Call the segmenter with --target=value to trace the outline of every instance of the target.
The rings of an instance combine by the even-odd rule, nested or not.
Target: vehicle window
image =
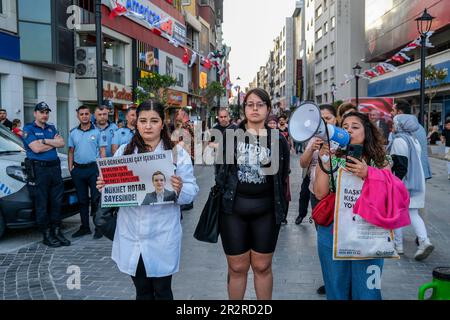
[[[19,152],[23,151],[23,149],[20,145],[20,140],[12,133],[7,129],[1,128],[0,129],[0,154],[2,153],[15,152]]]

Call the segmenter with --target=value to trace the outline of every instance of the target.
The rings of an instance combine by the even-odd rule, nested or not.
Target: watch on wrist
[[[41,141],[45,146],[46,144],[46,143],[45,139],[42,139]]]

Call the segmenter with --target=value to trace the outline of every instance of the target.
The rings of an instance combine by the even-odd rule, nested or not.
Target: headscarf
[[[403,139],[408,144],[408,167],[407,174],[404,181],[406,187],[412,197],[414,193],[420,193],[425,192],[423,188],[424,184],[420,171],[423,171],[422,167],[421,160],[415,146],[413,138],[414,137],[413,133],[419,129],[420,125],[417,119],[414,115],[401,114],[394,117],[394,126],[395,130],[392,141],[388,147],[389,154],[392,148],[393,141],[397,138]]]

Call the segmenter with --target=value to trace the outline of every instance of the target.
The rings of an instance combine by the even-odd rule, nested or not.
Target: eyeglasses
[[[247,102],[249,103],[245,103],[245,107],[247,107],[251,109],[255,108],[256,105],[257,109],[260,109],[267,105],[266,104],[265,102],[257,102],[259,103]]]

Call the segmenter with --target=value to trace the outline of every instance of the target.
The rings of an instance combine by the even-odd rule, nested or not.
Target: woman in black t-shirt
[[[229,298],[233,300],[244,298],[247,282],[248,271],[251,265],[254,275],[255,290],[257,298],[267,300],[272,298],[273,277],[272,272],[272,257],[277,241],[280,225],[285,216],[287,208],[286,193],[286,185],[289,169],[289,149],[286,139],[276,130],[272,130],[264,124],[271,110],[271,103],[269,95],[263,89],[253,89],[247,93],[244,103],[245,119],[235,131],[234,163],[223,166],[219,172],[218,179],[224,181],[225,189],[222,199],[222,211],[219,221],[220,233],[228,264],[228,290]]]

